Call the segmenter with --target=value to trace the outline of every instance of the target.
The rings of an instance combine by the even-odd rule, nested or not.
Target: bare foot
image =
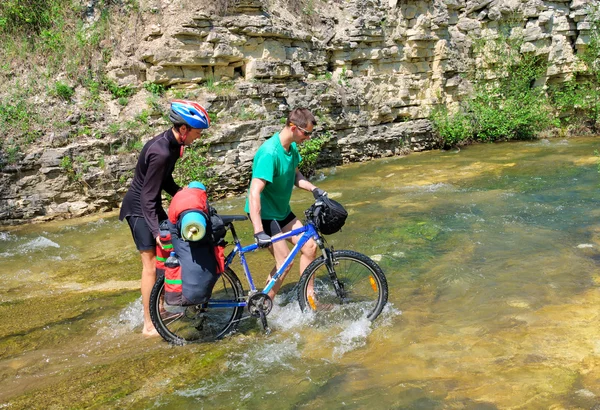
[[[149,338],[159,336],[159,334],[155,328],[153,326],[149,331],[145,326],[142,332],[144,337]]]

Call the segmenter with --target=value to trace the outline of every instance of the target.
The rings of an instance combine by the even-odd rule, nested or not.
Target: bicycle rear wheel
[[[201,305],[189,306],[174,306],[168,305],[163,301],[164,287],[164,277],[160,276],[157,280],[152,290],[150,300],[150,313],[152,321],[159,334],[169,343],[180,345],[190,342],[199,342],[210,341],[222,338],[236,329],[243,312],[243,307],[233,306],[218,308],[209,308],[203,309]],[[234,303],[243,299],[243,291],[241,283],[233,271],[227,267],[215,285],[212,292],[211,301],[229,302]]]
[[[298,291],[298,298],[300,306],[303,311],[310,310],[319,315],[336,317],[340,314],[355,320],[365,317],[372,321],[379,315],[387,302],[388,294],[387,282],[384,273],[375,262],[365,255],[352,251],[338,250],[333,252],[332,259],[334,263],[330,272],[323,256],[316,259],[305,269],[299,282]],[[312,285],[313,291],[309,290]]]

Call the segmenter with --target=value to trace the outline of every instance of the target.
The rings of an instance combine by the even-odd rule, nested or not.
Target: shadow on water
[[[245,320],[237,334],[217,343],[172,347],[158,339],[144,339],[140,334],[142,315],[138,288],[140,264],[128,230],[114,215],[16,228],[0,233],[0,377],[0,408],[287,408],[387,408],[410,409],[591,408],[600,404],[600,274],[600,230],[597,191],[600,184],[596,157],[597,139],[574,139],[471,146],[458,151],[429,152],[324,170],[319,185],[347,207],[350,217],[342,232],[326,239],[338,249],[354,249],[370,256],[382,266],[388,278],[390,303],[375,324],[360,320],[320,323],[300,312],[295,297],[296,265],[268,317],[274,333],[266,338],[254,320]],[[257,284],[262,284],[273,263],[266,252],[251,255],[249,262]],[[217,204],[221,214],[242,214],[243,198],[234,198]],[[299,216],[310,203],[311,195],[295,191],[291,208]],[[244,241],[252,240],[250,223],[237,225]]]

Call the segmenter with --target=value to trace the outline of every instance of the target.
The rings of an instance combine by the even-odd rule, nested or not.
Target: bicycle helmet
[[[192,128],[205,129],[209,128],[210,124],[210,120],[207,111],[199,104],[193,101],[181,100],[173,100],[171,103],[171,107],[169,115],[170,121],[174,124],[185,124]]]

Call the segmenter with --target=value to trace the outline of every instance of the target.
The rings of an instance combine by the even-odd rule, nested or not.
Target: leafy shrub
[[[19,32],[28,34],[39,33],[44,29],[51,27],[62,7],[63,3],[66,4],[68,0],[4,0],[0,2],[0,31],[10,34],[19,33]]]
[[[535,85],[536,81],[545,74],[547,63],[537,56],[520,53],[523,38],[502,35],[493,39],[484,38],[478,41],[475,46],[477,54],[482,57],[483,66],[471,72],[469,77],[474,87],[474,94],[462,110],[451,116],[445,108],[435,109],[431,117],[433,122],[444,141],[444,145],[455,145],[466,140],[492,141],[516,139],[530,139],[535,137],[537,133],[553,125],[550,103],[542,88]]]
[[[144,88],[148,91],[157,96],[162,96],[166,90],[165,89],[164,85],[159,84],[155,83],[147,82],[145,83],[144,84]]]
[[[122,98],[126,98],[132,96],[137,91],[132,86],[128,85],[123,86],[119,86],[113,81],[105,77],[102,82],[105,87],[113,96],[113,97],[117,99]]]
[[[74,94],[74,89],[67,84],[62,82],[63,81],[57,81],[54,85],[54,90],[53,94],[61,98],[66,101],[70,101],[71,98]]]
[[[322,148],[331,138],[331,132],[327,132],[317,137],[313,137],[303,142],[298,148],[300,154],[303,159],[299,165],[299,169],[305,177],[309,178],[315,173],[316,163]]]
[[[550,99],[560,119],[561,125],[596,125],[600,119],[600,12],[597,6],[589,6],[587,12],[591,27],[589,42],[584,50],[576,56],[585,64],[585,69],[575,73],[574,77],[569,82],[551,86],[549,92]]]
[[[454,146],[471,139],[474,133],[471,117],[460,110],[452,115],[445,106],[435,108],[431,116],[431,119],[436,129],[443,141],[443,146]]]
[[[210,168],[213,166],[207,156],[209,145],[197,142],[185,148],[184,155],[177,163],[173,175],[175,180],[180,186],[184,186],[193,181],[198,181],[202,182],[207,186],[215,180],[210,174]]]

